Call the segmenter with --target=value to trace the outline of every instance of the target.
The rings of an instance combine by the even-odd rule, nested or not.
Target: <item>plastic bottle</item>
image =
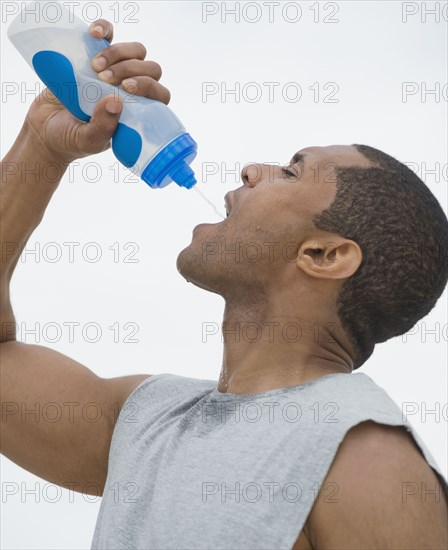
[[[105,83],[97,78],[97,74],[91,66],[91,59],[110,45],[106,40],[93,38],[88,31],[88,25],[78,18],[62,4],[53,0],[28,3],[11,23],[8,29],[8,37],[17,49],[46,85],[66,108],[77,118],[86,122],[90,120],[96,103],[103,97],[110,94],[118,94],[123,99],[123,108],[116,131],[112,139],[112,150],[119,161],[133,172],[138,175],[152,188],[163,188],[173,180],[180,186],[190,188],[196,184],[194,173],[189,164],[197,154],[197,145],[173,112],[162,102],[130,94],[120,87]]]

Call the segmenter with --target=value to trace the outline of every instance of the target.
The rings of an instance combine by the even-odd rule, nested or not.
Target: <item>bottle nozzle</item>
[[[189,165],[184,160],[180,160],[177,164],[174,169],[169,175],[172,180],[176,182],[179,186],[184,187],[188,189],[192,188],[197,182],[193,171]]]
[[[146,166],[141,174],[141,178],[149,185],[153,188],[160,188],[164,187],[170,183],[170,181],[174,181],[180,186],[189,189],[193,187],[197,182],[194,173],[189,164],[196,156],[197,147],[196,143],[189,134],[185,133],[176,138],[171,142],[164,146]]]

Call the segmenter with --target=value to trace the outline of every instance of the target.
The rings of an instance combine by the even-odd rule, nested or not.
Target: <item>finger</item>
[[[146,76],[136,76],[122,82],[122,87],[129,93],[135,95],[142,96],[160,101],[167,105],[169,103],[171,96],[170,91],[164,86],[150,77]]]
[[[113,45],[103,50],[92,59],[92,65],[95,70],[100,71],[104,70],[104,69],[121,61],[133,59],[138,59],[142,60],[145,58],[147,51],[143,44],[136,42],[129,43],[121,43]]]
[[[98,74],[98,78],[104,81],[118,86],[124,80],[130,77],[139,76],[147,76],[158,81],[162,74],[162,70],[159,64],[153,61],[145,61],[131,59],[114,64]]]
[[[40,95],[41,95],[42,99],[50,103],[55,104],[60,104],[60,102],[58,99],[50,89],[51,88],[45,88]]]
[[[86,154],[94,154],[108,149],[110,140],[116,129],[123,106],[121,98],[117,95],[110,95],[98,101],[90,121],[86,124],[82,124],[78,127],[76,137],[75,135],[76,144],[80,151]]]
[[[112,23],[111,23],[104,19],[100,19],[93,22],[89,27],[89,31],[93,37],[99,39],[104,38],[107,42],[112,42],[114,33],[114,29]]]

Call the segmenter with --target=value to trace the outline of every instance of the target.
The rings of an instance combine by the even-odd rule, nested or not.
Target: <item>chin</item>
[[[192,265],[194,262],[192,257],[193,255],[191,249],[192,245],[189,245],[180,252],[177,258],[176,265],[178,271],[182,276],[188,280],[192,279],[191,278]]]
[[[223,275],[222,270],[222,265],[213,261],[205,262],[203,258],[202,249],[202,244],[193,242],[180,252],[177,258],[176,266],[178,271],[182,277],[196,286],[205,290],[216,293],[221,294],[219,282]]]
[[[178,271],[187,281],[202,287],[204,283],[204,267],[201,255],[201,251],[197,244],[192,242],[192,243],[180,252],[177,258],[176,266]]]

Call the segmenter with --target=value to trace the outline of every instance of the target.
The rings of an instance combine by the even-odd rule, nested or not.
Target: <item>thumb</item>
[[[54,104],[61,104],[60,102],[54,94],[50,89],[51,88],[46,87],[39,96],[41,100]]]
[[[100,100],[95,107],[93,114],[89,122],[80,126],[78,131],[77,140],[77,145],[82,152],[89,154],[93,154],[101,152],[109,148],[111,138],[115,131],[123,108],[123,102],[119,96],[109,95]]]

